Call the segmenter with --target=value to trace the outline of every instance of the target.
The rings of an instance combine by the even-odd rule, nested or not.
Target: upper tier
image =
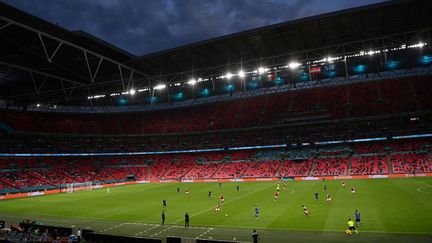
[[[320,87],[226,101],[216,103],[166,110],[151,111],[136,113],[106,114],[68,114],[16,111],[5,110],[0,113],[0,121],[21,132],[80,134],[155,134],[176,133],[266,126],[315,119],[337,119],[406,112],[429,111],[432,107],[432,83],[429,77],[414,77],[373,81],[327,87]]]

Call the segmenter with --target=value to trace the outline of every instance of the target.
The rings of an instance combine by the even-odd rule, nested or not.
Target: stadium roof
[[[220,37],[139,57],[133,55],[81,31],[70,31],[0,2],[0,38],[1,42],[0,67],[0,99],[24,103],[49,102],[61,104],[88,104],[87,96],[127,91],[131,86],[137,89],[159,84],[186,81],[192,77],[214,77],[230,71],[235,72],[241,69],[252,70],[260,66],[272,66],[287,63],[292,60],[303,61],[335,55],[353,53],[363,50],[395,46],[426,41],[430,43],[432,24],[430,14],[432,7],[429,1],[391,1],[287,22]]]

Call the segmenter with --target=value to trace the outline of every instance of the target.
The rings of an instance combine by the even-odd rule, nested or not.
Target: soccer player
[[[287,190],[287,186],[285,182],[284,181],[283,188],[285,192]]]
[[[218,203],[215,208],[215,210],[214,214],[219,213],[221,207],[219,203]]]
[[[348,223],[347,221],[348,228],[350,232],[350,235],[352,235],[352,231],[356,232],[356,234],[358,234],[360,233],[356,230],[354,222],[349,218]]]
[[[319,193],[317,192],[315,192],[315,200],[318,201],[319,195]]]
[[[224,196],[222,194],[220,197],[220,202],[223,203],[224,201]]]
[[[165,212],[163,209],[162,213],[161,217],[162,215],[162,225],[164,225],[165,219]]]
[[[162,200],[163,208],[166,208],[167,206],[167,201],[164,199]]]
[[[177,193],[180,193],[180,187],[177,187]]]
[[[258,243],[259,238],[260,239],[258,234],[254,228],[252,236],[253,242],[254,243]]]
[[[238,190],[239,192],[239,188],[240,188],[238,184],[236,187],[237,192]]]
[[[352,195],[356,195],[356,192],[354,187],[351,187],[351,191]]]
[[[277,191],[274,196],[274,201],[275,203],[278,199],[279,194]]]
[[[186,212],[185,217],[185,228],[190,226],[189,223],[189,217],[190,217],[188,213],[189,212]]]
[[[355,213],[355,223],[358,228],[360,225],[362,225],[360,218],[360,214],[356,208]]]
[[[107,187],[107,193],[110,193],[110,189],[111,188]]]
[[[223,186],[222,185],[221,181],[220,183],[219,181],[219,187]]]
[[[208,191],[208,198],[211,198],[212,196],[212,192],[210,191]]]
[[[187,196],[189,194],[189,190],[190,189],[186,188],[185,193]]]
[[[324,183],[324,189],[326,192],[327,188],[327,187]]]
[[[259,219],[259,209],[255,204],[255,219]]]
[[[332,201],[330,193],[327,194],[327,200],[326,198],[327,203],[331,204],[331,200]]]
[[[307,216],[308,217],[310,213],[308,209],[308,208],[303,205],[302,206],[302,207],[304,211],[305,216]]]
[[[345,182],[343,180],[341,183],[342,187],[345,187]]]

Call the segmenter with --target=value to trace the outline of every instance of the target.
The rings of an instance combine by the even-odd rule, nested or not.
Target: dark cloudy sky
[[[0,0],[32,14],[71,30],[76,30],[80,29],[119,47],[135,55],[141,55],[232,33],[295,19],[379,2],[383,0]]]

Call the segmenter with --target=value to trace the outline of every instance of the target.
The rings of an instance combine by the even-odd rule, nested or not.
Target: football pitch
[[[167,236],[229,240],[251,242],[252,229],[257,229],[262,242],[432,242],[432,178],[417,178],[345,180],[346,186],[342,188],[341,181],[287,181],[287,190],[283,189],[283,181],[281,183],[279,200],[275,203],[276,182],[252,182],[210,183],[162,183],[140,184],[110,188],[110,192],[104,189],[0,201],[0,219],[12,222],[19,222],[24,219],[37,220],[49,225],[91,229],[99,233],[140,237],[163,238]],[[357,209],[361,214],[362,226],[358,227],[360,234],[346,238],[345,233],[348,218],[355,219],[353,212]],[[162,202],[164,198],[167,202],[165,225],[161,225]],[[226,198],[218,214],[213,213],[221,194]],[[184,229],[184,216],[187,211],[190,215],[190,228]],[[302,203],[310,210],[310,216],[306,217],[303,212]],[[332,200],[331,204],[326,202],[326,193],[331,193]],[[255,219],[255,205],[259,208],[259,219]],[[350,188],[355,187],[358,195],[351,195]],[[317,202],[314,197],[315,192],[320,194]],[[189,195],[184,194],[187,187],[190,191]],[[207,197],[210,190],[213,196]],[[235,190],[238,184],[241,190]],[[326,192],[323,184],[327,186]],[[180,188],[179,194],[176,187]]]

